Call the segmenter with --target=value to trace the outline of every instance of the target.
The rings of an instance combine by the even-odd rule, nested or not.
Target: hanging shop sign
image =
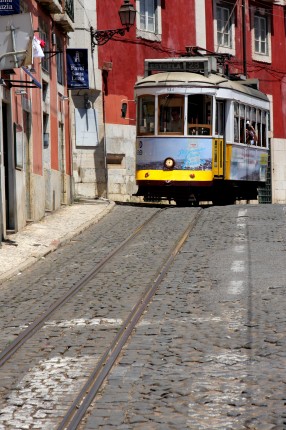
[[[19,14],[20,12],[20,0],[0,0],[0,15],[4,15]]]
[[[67,63],[67,85],[68,89],[89,89],[88,70],[88,49],[66,49]]]
[[[0,16],[0,70],[4,70],[18,68],[24,66],[32,65],[32,41],[34,36],[34,32],[32,24],[32,18],[31,13],[23,13],[15,14],[4,16]]]

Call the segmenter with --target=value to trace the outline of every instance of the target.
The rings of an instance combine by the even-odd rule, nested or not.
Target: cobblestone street
[[[97,429],[111,430],[148,429],[277,430],[286,430],[286,394],[285,295],[286,207],[279,205],[239,205],[207,208],[171,208],[164,211],[100,272],[97,280],[92,280],[44,325],[43,329],[0,369],[0,429],[57,429],[60,419],[127,315],[148,283],[157,276],[160,263],[166,259],[167,251],[192,219],[199,215],[198,220],[116,363],[79,427],[86,430]],[[1,349],[11,342],[16,335],[54,300],[91,270],[91,265],[99,261],[145,219],[156,213],[156,208],[118,206],[99,222],[17,277],[3,284],[0,290],[0,307]]]

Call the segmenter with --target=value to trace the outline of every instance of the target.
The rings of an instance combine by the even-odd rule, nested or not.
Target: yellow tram
[[[213,59],[198,57],[196,74],[193,70],[194,59],[188,63],[185,58],[169,60],[166,67],[163,60],[156,62],[163,65],[160,70],[168,68],[172,70],[153,73],[138,81],[135,86],[135,96],[137,104],[136,171],[136,182],[138,186],[137,196],[144,196],[144,201],[173,200],[178,204],[198,204],[203,201],[211,201],[215,204],[231,204],[238,200],[250,200],[257,199],[257,188],[265,185],[269,151],[268,142],[269,100],[265,94],[258,90],[256,80],[233,80],[213,71]],[[154,65],[155,60],[146,60],[149,65]],[[249,126],[253,131],[252,135],[248,132]]]

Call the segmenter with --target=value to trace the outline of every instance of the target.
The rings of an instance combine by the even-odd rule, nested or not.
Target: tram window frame
[[[234,142],[243,144],[247,145],[246,138],[246,124],[248,120],[254,128],[257,137],[256,141],[252,142],[252,146],[263,147],[267,147],[266,130],[267,130],[266,125],[267,112],[263,109],[259,109],[253,106],[245,105],[241,103],[235,102],[234,109]],[[235,124],[238,123],[239,127],[238,134],[237,133]],[[236,109],[238,105],[238,110]]]
[[[225,122],[225,104],[223,100],[216,99],[216,107],[215,126],[215,134],[221,136],[225,135],[224,134]]]
[[[268,148],[267,134],[268,126],[268,120],[269,116],[266,111],[262,111],[261,114],[261,146],[265,148]]]
[[[185,114],[184,116],[185,108],[185,98],[183,95],[175,94],[171,94],[167,93],[158,96],[158,135],[184,135],[184,122]],[[178,121],[179,129],[174,131],[172,121],[172,111],[177,111],[179,115]]]
[[[245,113],[246,108],[245,105],[239,104],[239,143],[245,144],[246,142],[246,111]]]
[[[190,135],[202,136],[206,136],[212,135],[212,124],[213,102],[213,97],[209,96],[205,94],[191,94],[187,96],[187,134]],[[191,105],[195,106],[191,112]]]
[[[246,122],[249,121],[255,132],[256,137],[252,140],[251,141],[251,145],[254,146],[261,146],[260,133],[260,127],[257,120],[258,116],[257,113],[258,109],[252,106],[247,106],[246,109],[247,114],[246,117]],[[250,144],[248,143],[245,141],[246,144]]]
[[[262,126],[261,121],[262,117],[262,113],[260,109],[256,109],[256,127],[257,137],[257,141],[256,145],[260,147],[262,146],[262,132],[261,134]]]
[[[156,99],[154,95],[146,94],[138,97],[137,104],[138,108],[137,121],[137,135],[149,135],[153,136],[155,133],[155,110],[156,112],[155,105]]]
[[[234,102],[233,113],[234,111],[234,135],[233,133],[235,143],[240,143],[240,129],[239,125],[240,123],[239,108],[239,104],[238,102]]]
[[[257,117],[257,110],[255,107],[251,107],[250,110],[249,120],[251,124],[255,131],[256,136],[256,140],[252,143],[252,145],[259,146],[258,134]]]

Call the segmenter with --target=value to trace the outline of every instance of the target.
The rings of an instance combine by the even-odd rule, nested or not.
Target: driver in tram
[[[173,132],[183,132],[183,121],[181,117],[180,116],[180,110],[177,108],[172,108],[171,113],[170,131]]]

